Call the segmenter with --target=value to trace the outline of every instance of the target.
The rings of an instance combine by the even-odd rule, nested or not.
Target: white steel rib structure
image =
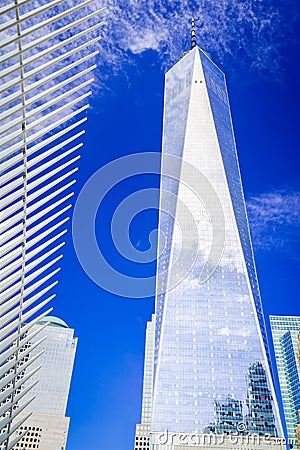
[[[91,49],[99,39],[98,30],[103,24],[98,17],[105,9],[98,10],[91,0],[69,2],[60,0],[47,1],[21,0],[7,0],[6,5],[0,8],[0,78],[0,148],[1,173],[0,184],[1,244],[0,253],[1,257],[0,332],[0,449],[11,450],[27,432],[22,425],[31,414],[30,404],[33,399],[26,395],[35,384],[23,386],[39,368],[35,362],[33,370],[31,366],[39,357],[41,352],[34,352],[35,357],[30,357],[31,351],[39,345],[42,339],[34,339],[34,345],[30,344],[37,333],[31,327],[52,310],[44,308],[55,295],[51,291],[56,284],[55,277],[59,270],[57,263],[61,259],[62,237],[66,233],[67,211],[71,209],[70,200],[73,194],[70,190],[75,181],[73,177],[76,171],[77,151],[82,145],[78,140],[84,132],[82,125],[86,119],[84,112],[88,107],[86,100],[90,93],[87,88],[93,80],[89,75],[95,67],[90,61],[98,52]]]

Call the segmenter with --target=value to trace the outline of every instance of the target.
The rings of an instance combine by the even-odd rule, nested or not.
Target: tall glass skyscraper
[[[275,438],[283,434],[272,377],[266,331],[253,255],[224,74],[204,51],[195,46],[166,73],[162,154],[158,257],[156,290],[152,404],[150,426],[150,449],[177,449],[177,445],[195,446],[196,441],[180,441],[183,432],[193,440],[195,432],[199,435],[225,436],[224,444],[215,442],[215,448],[232,448],[231,436],[237,435],[237,444],[248,436],[260,436],[259,445],[248,448],[270,448],[263,438],[271,439],[271,448],[286,448]],[[135,443],[138,450],[140,436]]]
[[[155,326],[155,316],[152,314],[152,320],[147,323],[144,368],[143,398],[142,403],[142,409],[141,424],[136,425],[135,441],[134,450],[147,450],[149,447],[149,436],[151,421],[152,400],[153,392],[153,376],[154,368],[153,364],[154,358],[154,348]]]
[[[300,411],[300,367],[298,361],[298,339],[300,320],[300,316],[270,316],[270,321],[273,341],[278,372],[286,425],[289,439],[296,441],[296,427],[300,423],[298,411]]]
[[[15,446],[15,449],[29,450],[33,449],[46,450],[64,450],[66,447],[70,418],[66,416],[66,410],[76,350],[78,340],[74,336],[74,329],[70,328],[63,320],[53,316],[46,316],[33,326],[32,331],[36,333],[29,343],[31,350],[29,358],[33,359],[32,370],[36,370],[41,365],[41,369],[23,384],[23,391],[30,390],[29,394],[25,394],[23,399],[17,407],[21,408],[33,394],[35,398],[30,406],[33,413],[21,427],[19,433],[27,432]],[[18,416],[22,418],[22,411]],[[40,352],[40,357],[35,359]],[[26,371],[23,376],[27,376]]]

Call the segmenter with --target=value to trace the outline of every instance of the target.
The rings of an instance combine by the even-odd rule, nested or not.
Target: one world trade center
[[[197,46],[192,32],[192,48],[166,73],[165,82],[160,200],[158,260],[157,267],[155,313],[147,328],[142,419],[136,430],[135,449],[176,450],[189,447],[230,449],[238,447],[245,449],[285,448],[278,406],[272,378],[267,337],[254,260],[224,74],[206,53]]]

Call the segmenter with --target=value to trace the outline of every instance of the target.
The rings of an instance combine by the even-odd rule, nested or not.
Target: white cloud
[[[144,0],[140,1],[132,0],[110,0],[108,4],[108,33],[107,38],[110,57],[115,51],[115,64],[120,65],[127,51],[130,50],[134,53],[140,53],[150,48],[156,51],[164,69],[169,68],[190,45],[190,20],[193,15],[196,21],[198,40],[199,45],[211,53],[221,65],[228,57],[231,62],[237,62],[241,65],[264,74],[279,76],[282,69],[282,60],[284,56],[284,46],[293,39],[292,32],[292,24],[300,14],[299,8],[295,0],[286,0],[281,5],[275,6],[273,0],[248,0],[244,1],[232,0],[213,0],[202,2],[187,0],[166,2],[165,0]]]
[[[247,203],[247,207],[252,237],[255,248],[266,250],[274,249],[285,252],[296,252],[296,245],[299,245],[300,225],[300,195],[296,192],[277,191],[275,192],[265,193],[255,197],[251,197]]]
[[[56,43],[78,31],[86,30],[87,24],[93,26],[103,20],[107,21],[105,26],[89,33],[90,39],[102,36],[101,40],[69,58],[68,64],[92,51],[99,50],[99,54],[94,61],[81,64],[79,69],[83,69],[96,62],[98,67],[94,72],[95,81],[93,85],[93,92],[97,93],[108,84],[106,80],[111,76],[121,74],[126,77],[128,64],[138,67],[139,57],[144,51],[151,49],[157,53],[157,58],[163,70],[169,68],[190,45],[190,20],[193,15],[196,21],[199,45],[211,53],[221,67],[225,60],[234,68],[238,59],[238,65],[258,72],[276,77],[281,73],[284,46],[293,41],[293,36],[291,31],[293,23],[300,15],[296,0],[284,0],[284,8],[280,8],[271,0],[209,0],[203,3],[193,0],[170,1],[162,0],[97,0],[89,5],[78,10],[71,16],[71,20],[76,20],[107,6],[107,12],[103,15],[97,15],[77,26],[75,30],[69,31],[64,35],[59,35],[25,53],[25,58]],[[22,31],[68,8],[80,3],[82,0],[66,0],[51,10],[22,23]],[[67,46],[63,47],[51,55],[38,60],[26,67],[25,71],[40,67],[51,59],[85,42],[88,37],[82,37]],[[70,19],[68,16],[49,25],[24,39],[25,44],[68,23]],[[26,83],[27,85],[65,66],[67,62],[61,61],[54,66],[30,78]],[[21,15],[46,3],[46,0],[33,0],[20,8]],[[52,79],[47,84],[47,89],[65,79],[66,74],[62,74],[59,78]],[[16,34],[15,26],[4,32],[5,38]],[[65,91],[65,88],[53,93],[42,101],[49,100]],[[14,11],[6,17],[0,17],[1,23],[14,18]],[[15,58],[3,65],[3,69],[19,61]],[[13,80],[17,72],[14,72],[10,77],[6,77],[3,81]],[[71,105],[64,113],[65,115],[77,106]],[[71,94],[68,100],[74,100],[78,94]],[[78,72],[79,66],[71,70],[72,75]],[[13,46],[7,46],[2,51],[12,50]],[[19,87],[15,87],[4,95],[14,92]],[[85,75],[81,81],[88,79],[92,75]]]
[[[152,29],[144,30],[137,31],[133,29],[131,33],[124,38],[122,44],[123,48],[129,50],[135,54],[139,54],[146,50],[151,49],[159,51],[160,45],[166,38],[166,31],[162,29],[159,33]]]
[[[296,0],[279,0],[278,6],[271,0],[209,0],[200,3],[194,0],[169,1],[163,0],[94,0],[96,1],[74,13],[73,20],[78,19],[89,13],[99,10],[104,6],[108,6],[105,15],[92,17],[88,23],[92,26],[105,18],[106,26],[90,33],[91,38],[102,35],[104,39],[93,45],[93,50],[98,49],[100,53],[97,62],[99,69],[97,76],[100,84],[105,84],[105,79],[112,74],[123,73],[126,63],[135,64],[137,55],[149,49],[156,51],[163,70],[170,67],[190,45],[190,17],[195,17],[197,30],[198,44],[211,53],[221,67],[225,60],[234,68],[236,62],[242,67],[277,77],[281,72],[285,46],[293,41],[292,26],[300,15],[300,8]],[[22,30],[28,26],[47,18],[50,14],[59,12],[80,2],[80,0],[67,0],[48,12],[22,24]],[[34,0],[21,8],[21,14],[34,7],[40,7],[47,0]],[[35,39],[43,33],[53,31],[57,26],[56,22],[47,26],[47,30],[39,30],[35,35]],[[88,26],[84,23],[76,28],[81,31]],[[61,20],[60,25],[65,25],[69,19],[65,18]],[[51,41],[52,45],[62,38],[58,36]],[[85,37],[75,42],[76,46],[83,42]],[[39,50],[43,49],[48,43],[40,45]]]

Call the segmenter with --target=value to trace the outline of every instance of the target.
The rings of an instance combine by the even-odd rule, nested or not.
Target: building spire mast
[[[195,29],[194,18],[192,18],[191,25],[191,49],[193,49],[196,45],[196,36]]]

